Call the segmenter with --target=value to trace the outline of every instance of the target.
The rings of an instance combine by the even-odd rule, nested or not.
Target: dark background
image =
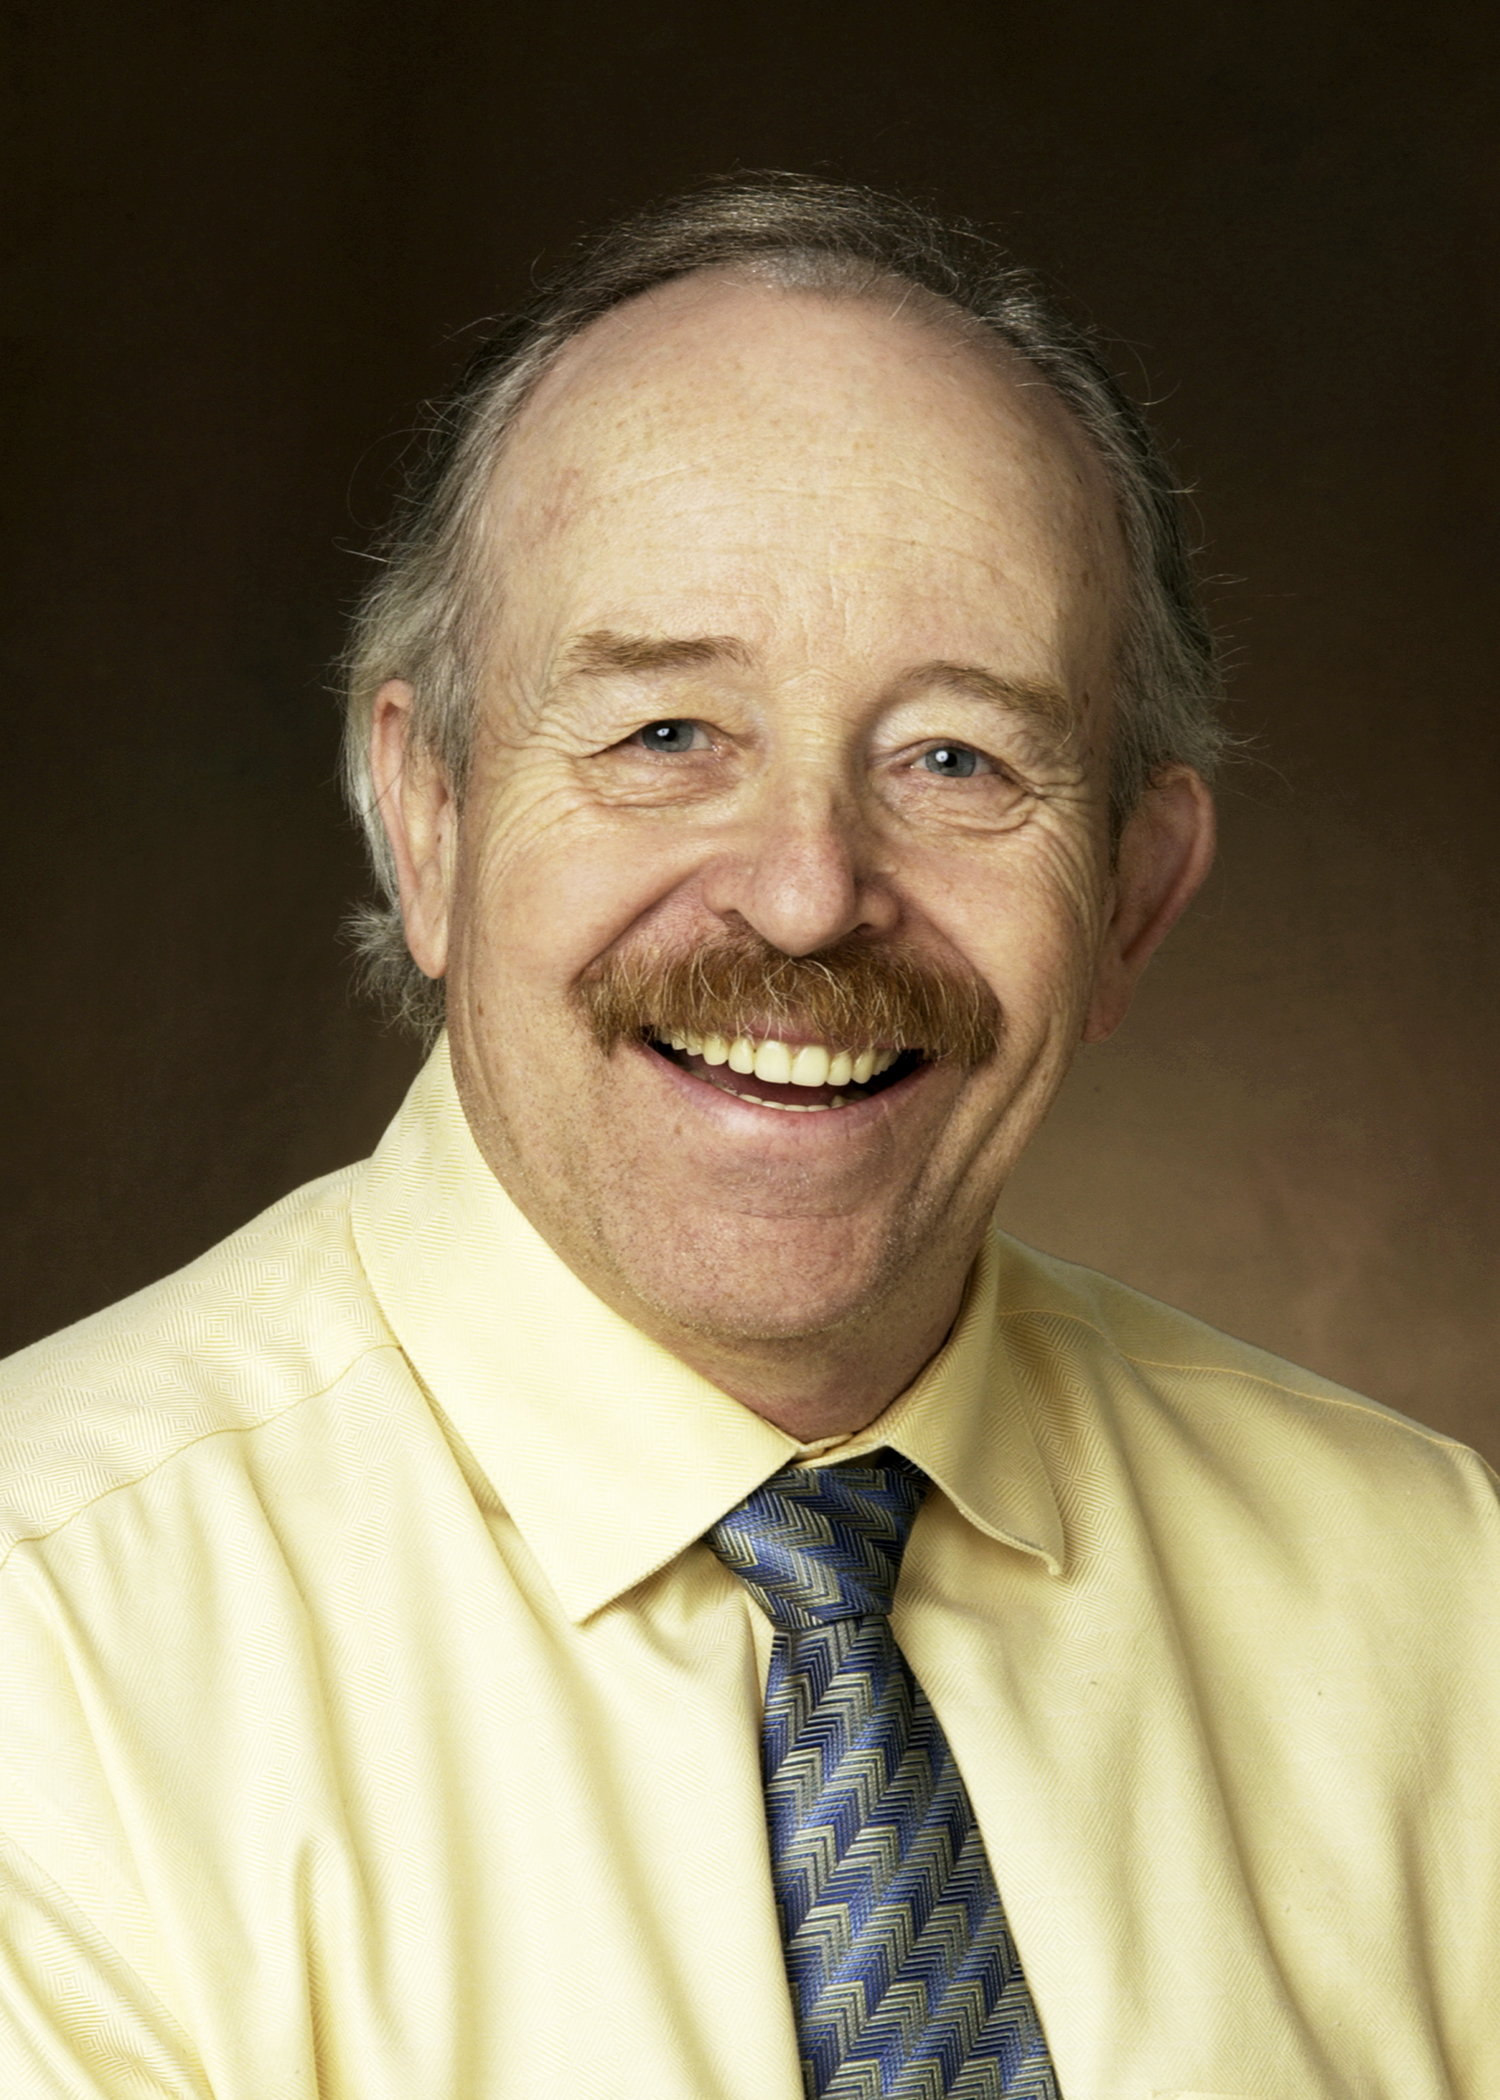
[[[1495,556],[1496,9],[1341,4],[843,4],[396,7],[379,1],[46,3],[7,13],[4,140],[5,873],[4,1346],[20,1344],[176,1266],[294,1184],[370,1148],[415,1062],[352,998],[338,924],[363,875],[333,784],[337,727],[328,667],[418,399],[451,376],[472,320],[503,307],[586,224],[730,164],[793,167],[913,189],[989,223],[1111,333],[1126,382],[1149,399],[1196,498],[1215,605],[1231,641],[1236,724],[1261,752],[1226,788],[1221,869],[1154,971],[1122,1039],[1085,1057],[1002,1209],[1008,1224],[1499,1453]]]

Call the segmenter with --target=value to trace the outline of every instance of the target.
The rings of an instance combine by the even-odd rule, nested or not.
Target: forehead
[[[509,609],[541,613],[548,593],[586,626],[622,616],[645,632],[713,602],[752,625],[779,595],[815,625],[818,589],[834,614],[859,619],[862,608],[911,627],[927,607],[940,627],[950,600],[1025,608],[1026,616],[1091,626],[1118,602],[1124,564],[1112,496],[1098,458],[1066,409],[1021,358],[938,311],[915,311],[898,289],[855,296],[783,289],[707,272],[669,285],[609,313],[570,344],[542,381],[507,442],[489,492],[486,553]]]

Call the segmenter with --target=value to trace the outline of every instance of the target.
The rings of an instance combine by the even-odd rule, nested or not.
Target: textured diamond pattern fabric
[[[774,1878],[810,2100],[1059,2100],[1054,2074],[964,1784],[932,1708],[899,1651],[888,1618],[907,1535],[928,1481],[910,1462],[893,1455],[878,1465],[785,1469],[749,1497],[708,1533],[708,1542],[751,1590],[777,1628],[766,1695],[763,1759]]]

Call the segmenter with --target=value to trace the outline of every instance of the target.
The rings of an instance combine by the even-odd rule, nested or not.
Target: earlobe
[[[372,779],[377,803],[396,867],[407,946],[420,969],[432,979],[446,973],[453,858],[456,839],[456,807],[450,783],[439,761],[415,741],[411,730],[413,690],[404,680],[390,680],[378,692],[372,716],[370,748]]]
[[[1163,773],[1147,791],[1125,826],[1120,842],[1113,885],[1114,905],[1102,942],[1083,1040],[1096,1043],[1108,1037],[1122,1023],[1145,965],[1195,895],[1213,863],[1216,821],[1211,794],[1201,777],[1188,766],[1174,766]]]

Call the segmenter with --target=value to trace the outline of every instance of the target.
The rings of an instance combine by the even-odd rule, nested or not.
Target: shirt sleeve
[[[33,2100],[212,2100],[211,2086],[178,2024],[88,1919],[24,1851],[0,1835],[0,2092]]]

